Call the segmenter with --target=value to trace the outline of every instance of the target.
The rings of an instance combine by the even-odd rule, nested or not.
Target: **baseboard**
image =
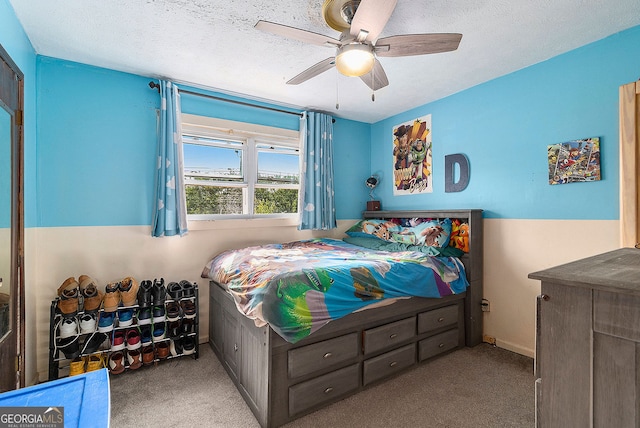
[[[513,343],[496,338],[496,346],[510,351],[533,358],[535,353],[533,349],[526,348],[522,346],[514,344]]]

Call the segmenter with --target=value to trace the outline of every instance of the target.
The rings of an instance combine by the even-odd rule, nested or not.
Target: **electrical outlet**
[[[489,300],[486,299],[482,299],[482,303],[481,304],[483,313],[484,312],[490,312],[490,304]]]

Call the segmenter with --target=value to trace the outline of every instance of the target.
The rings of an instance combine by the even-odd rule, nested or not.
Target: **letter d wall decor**
[[[464,154],[445,155],[445,192],[447,193],[460,192],[466,188],[469,182],[469,162],[467,158]],[[457,163],[459,170],[459,180],[455,183],[455,166]]]

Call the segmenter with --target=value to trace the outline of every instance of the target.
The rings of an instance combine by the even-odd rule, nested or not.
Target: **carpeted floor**
[[[534,427],[534,382],[533,359],[482,343],[474,348],[465,348],[425,363],[394,378],[290,423],[286,428],[309,427],[423,427],[427,428]],[[200,346],[200,357],[197,361],[190,357],[173,359],[152,367],[146,367],[111,377],[111,428],[146,427],[260,427],[210,347],[206,344]]]

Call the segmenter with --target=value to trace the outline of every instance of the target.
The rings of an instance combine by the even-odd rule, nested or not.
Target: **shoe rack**
[[[82,295],[78,296],[78,310],[76,316],[63,315],[59,303],[61,296],[53,300],[50,307],[49,368],[49,381],[70,375],[77,372],[79,361],[95,361],[99,358],[113,375],[157,365],[166,360],[188,356],[198,359],[199,353],[199,291],[196,283],[189,283],[191,287],[188,298],[177,293],[176,299],[167,292],[162,305],[153,305],[150,309],[151,319],[145,318],[144,309],[139,306],[138,298],[132,306],[119,306],[115,312],[106,312],[102,305],[94,314],[95,322],[92,329],[90,320],[92,312],[85,312]],[[129,343],[131,338],[139,343],[139,345]],[[113,324],[109,328],[108,321],[112,316]],[[181,284],[184,280],[179,283],[171,282],[166,286]],[[126,313],[134,314],[129,318]]]

